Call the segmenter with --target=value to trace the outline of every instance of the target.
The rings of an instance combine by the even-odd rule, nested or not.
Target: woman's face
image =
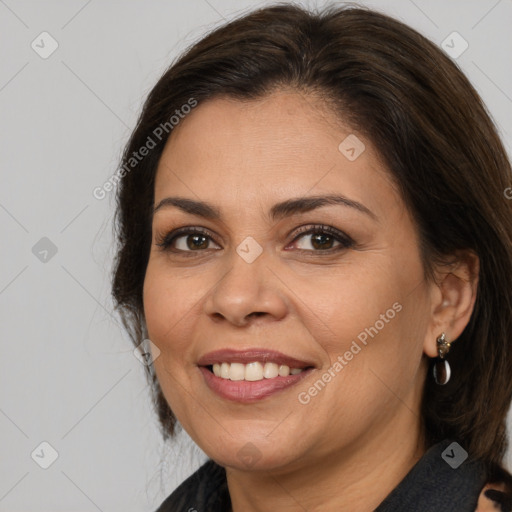
[[[200,104],[175,127],[161,158],[155,183],[155,207],[167,198],[187,199],[189,205],[168,200],[153,214],[153,241],[144,284],[144,307],[149,337],[161,352],[154,364],[163,393],[181,424],[201,448],[218,463],[235,468],[283,469],[309,465],[328,456],[347,455],[364,446],[376,448],[392,439],[399,443],[416,435],[419,425],[419,405],[426,370],[424,344],[439,334],[431,323],[432,289],[423,279],[417,236],[411,217],[370,141],[340,126],[319,99],[283,90],[251,103],[219,98]],[[199,229],[204,233],[180,234],[165,248],[156,245],[171,232],[184,227]],[[327,195],[345,199],[310,201]],[[287,367],[297,368],[287,377]]]

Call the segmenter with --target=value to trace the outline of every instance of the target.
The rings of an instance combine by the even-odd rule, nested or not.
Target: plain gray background
[[[273,3],[247,0],[133,1],[94,0],[38,1],[0,0],[1,65],[0,70],[0,219],[1,233],[0,302],[2,350],[0,361],[0,510],[9,512],[76,511],[154,511],[164,498],[204,460],[204,454],[184,435],[173,446],[162,446],[150,402],[142,364],[133,356],[133,347],[112,313],[109,273],[113,255],[111,227],[114,193],[99,201],[91,192],[112,175],[144,99],[164,69],[187,46],[218,25],[251,8]],[[468,43],[468,49],[455,59],[483,97],[510,154],[512,139],[512,0],[490,0],[392,0],[360,2],[401,19],[439,45],[456,30]],[[52,461],[52,448],[59,456],[47,469],[39,467]],[[326,3],[309,1],[306,6],[320,6]],[[53,44],[59,47],[48,56]]]

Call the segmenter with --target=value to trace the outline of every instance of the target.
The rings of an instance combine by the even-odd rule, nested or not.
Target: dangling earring
[[[445,358],[446,354],[449,352],[451,344],[450,342],[446,340],[446,336],[444,332],[436,339],[438,352],[438,356],[435,361],[433,369],[433,373],[435,381],[438,385],[444,385],[450,380],[451,372],[450,366],[448,362]]]

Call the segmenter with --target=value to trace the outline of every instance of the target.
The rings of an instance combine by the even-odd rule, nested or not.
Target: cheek
[[[352,340],[360,339],[363,343],[366,338],[371,340],[368,330],[374,332],[373,328],[376,324],[377,331],[384,332],[399,314],[397,303],[401,295],[392,276],[392,269],[388,268],[384,271],[354,265],[350,265],[328,274],[318,275],[316,279],[296,280],[293,286],[294,293],[303,300],[304,319],[309,317],[311,324],[310,331],[330,354],[342,353],[349,348]]]
[[[428,322],[427,313],[426,289],[422,277],[422,267],[411,255],[408,261],[387,257],[374,257],[372,264],[353,266],[338,270],[328,279],[315,280],[315,286],[311,286],[311,280],[295,283],[294,290],[298,296],[307,297],[303,311],[310,320],[308,330],[314,337],[319,347],[324,351],[328,364],[333,365],[341,356],[343,369],[336,374],[344,376],[336,380],[349,394],[343,393],[344,400],[351,396],[355,401],[372,400],[372,396],[381,397],[382,392],[389,393],[377,377],[381,377],[393,390],[411,385],[421,360],[423,337]]]
[[[189,365],[190,358],[190,334],[193,322],[192,315],[189,314],[195,301],[190,285],[186,286],[183,282],[170,275],[169,270],[157,262],[149,261],[144,282],[143,295],[144,311],[149,339],[160,348],[160,356],[154,361],[154,368],[163,394],[173,413],[177,416],[184,427],[190,429],[188,419],[191,414],[189,410],[190,404],[190,397],[194,393],[189,381],[192,369]]]
[[[150,259],[147,269],[144,284],[143,295],[144,311],[149,338],[159,346],[163,356],[167,353],[179,354],[183,348],[188,345],[180,334],[187,322],[187,315],[193,307],[195,294],[192,293],[190,282],[187,287],[181,282],[168,274],[170,272],[157,263],[153,263]]]

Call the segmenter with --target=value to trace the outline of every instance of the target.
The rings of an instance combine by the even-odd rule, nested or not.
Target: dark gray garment
[[[482,464],[468,459],[454,469],[464,454],[458,448],[446,450],[454,441],[444,440],[430,448],[398,485],[374,511],[379,512],[475,512],[479,495],[486,482],[486,477]],[[231,505],[224,468],[209,460],[175,490],[164,502],[156,512],[230,512]]]

